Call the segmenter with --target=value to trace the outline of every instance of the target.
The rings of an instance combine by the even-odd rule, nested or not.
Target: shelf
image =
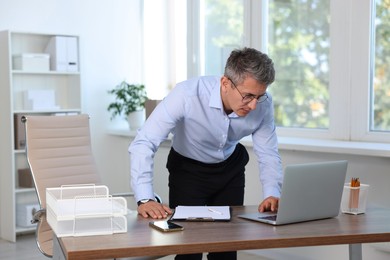
[[[36,223],[34,226],[30,227],[22,227],[16,226],[16,232],[17,234],[24,233],[30,233],[35,232],[36,228]]]
[[[50,71],[27,71],[17,70],[13,70],[12,72],[13,74],[30,75],[77,75],[75,76],[80,75],[80,72],[68,72]]]
[[[24,134],[24,126],[21,122],[21,115],[61,116],[81,113],[81,75],[79,69],[79,37],[72,35],[30,33],[10,31],[0,31],[0,88],[0,95],[3,99],[0,103],[0,111],[3,120],[0,126],[0,144],[1,155],[0,172],[0,209],[7,209],[0,212],[0,239],[16,242],[16,234],[34,231],[36,227],[21,227],[16,225],[17,221],[16,210],[19,204],[38,203],[35,188],[19,188],[19,170],[29,168],[23,142]],[[26,53],[47,53],[49,50],[51,58],[57,55],[66,60],[62,60],[65,64],[69,64],[70,58],[78,67],[59,67],[60,62],[49,64],[49,69],[30,59],[34,57],[26,57],[22,60],[14,60],[14,55]],[[74,38],[71,42],[73,51],[69,57],[67,43],[61,47],[53,47],[52,43],[57,40],[65,40],[54,36],[68,36]],[[38,66],[46,70],[37,71]]]
[[[75,108],[73,109],[68,109],[50,110],[14,110],[14,114],[57,114],[68,113],[66,114],[75,113],[80,113],[81,111],[81,109]]]
[[[390,148],[388,144],[379,143],[361,142],[334,140],[311,139],[305,138],[283,137],[278,137],[279,146],[279,150],[294,151],[316,152],[333,153],[357,155],[369,156],[390,157]],[[108,129],[108,134],[115,136],[119,136],[133,138],[136,136],[137,132],[128,130],[123,128],[119,128],[115,129]],[[239,142],[248,147],[253,147],[251,136],[246,136]],[[167,140],[171,139],[170,135]]]
[[[28,193],[35,192],[35,188],[16,188],[15,191],[16,194]]]

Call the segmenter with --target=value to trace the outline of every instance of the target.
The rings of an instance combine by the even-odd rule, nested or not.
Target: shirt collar
[[[209,106],[213,108],[222,109],[223,109],[222,101],[220,91],[220,81],[217,81],[215,85],[214,83],[213,89],[212,87],[209,103]]]
[[[222,100],[220,90],[221,86],[220,85],[220,81],[217,81],[217,82],[213,87],[211,91],[210,99],[209,104],[210,107],[220,109],[224,114]],[[239,117],[234,113],[236,112],[233,112],[228,115],[230,118]]]

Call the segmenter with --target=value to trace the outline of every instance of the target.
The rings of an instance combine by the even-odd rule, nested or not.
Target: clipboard
[[[177,206],[170,220],[181,221],[198,221],[202,222],[207,221],[230,221],[231,219],[230,206]]]

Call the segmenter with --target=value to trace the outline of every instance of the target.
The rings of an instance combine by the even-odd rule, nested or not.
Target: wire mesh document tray
[[[64,186],[56,188],[46,188],[47,221],[57,236],[58,237],[77,236],[105,235],[110,234],[127,232],[127,220],[125,216],[127,213],[127,201],[122,197],[113,197],[109,195],[108,188],[103,185],[77,185],[73,186]]]

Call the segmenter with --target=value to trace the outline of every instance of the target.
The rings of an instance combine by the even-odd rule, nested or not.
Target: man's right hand
[[[159,203],[155,201],[150,201],[140,205],[137,209],[138,213],[145,218],[152,217],[150,218],[157,219],[162,219],[167,218],[168,215],[172,214],[172,210],[167,206],[163,204]]]

